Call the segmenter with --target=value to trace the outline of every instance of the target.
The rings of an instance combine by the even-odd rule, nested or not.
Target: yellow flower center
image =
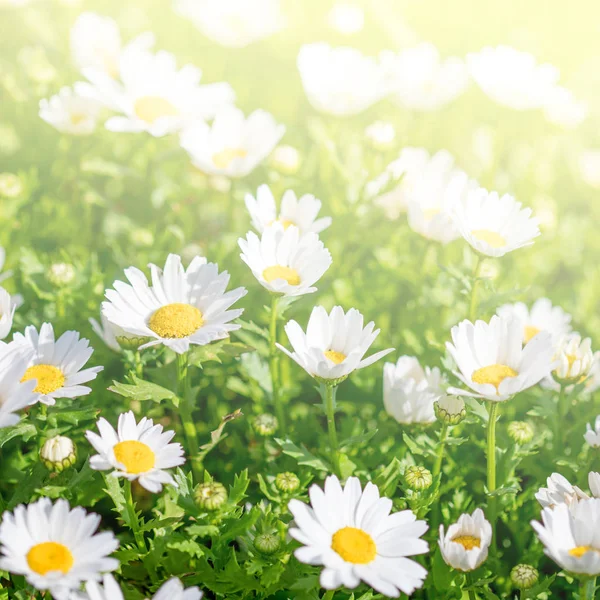
[[[75,112],[70,115],[70,120],[72,124],[72,125],[76,126],[81,124],[82,123],[86,120],[86,115],[82,113],[79,113]]]
[[[284,230],[293,225],[295,225],[295,222],[291,220],[282,218],[281,217],[268,223],[269,226],[275,223],[279,223],[283,226]]]
[[[524,339],[525,343],[527,343],[536,335],[541,331],[540,329],[530,325],[526,325],[524,331]]]
[[[495,386],[497,390],[502,381],[506,378],[511,377],[515,377],[519,374],[513,369],[506,365],[498,364],[494,364],[475,370],[472,374],[471,378],[474,383],[483,384],[491,384]]]
[[[192,334],[202,327],[204,323],[203,315],[199,309],[191,305],[182,303],[173,303],[164,306],[155,311],[150,318],[147,326],[158,335],[163,338],[173,339],[174,338],[184,338]]]
[[[214,154],[212,158],[214,165],[219,169],[227,169],[235,159],[240,158],[245,158],[247,155],[247,151],[242,148],[226,148],[221,151]]]
[[[578,546],[569,550],[569,554],[577,558],[580,558],[585,555],[588,551],[600,552],[599,550],[591,546]]]
[[[374,541],[370,535],[364,531],[360,529],[352,527],[344,527],[336,532],[332,538],[331,548],[337,553],[346,561],[355,564],[367,564],[373,561],[376,556],[376,546]]]
[[[37,544],[32,547],[27,554],[26,558],[29,567],[36,573],[43,576],[50,572],[54,572],[59,571],[66,575],[70,571],[73,566],[74,562],[73,556],[70,550],[62,544],[50,541]]]
[[[337,365],[341,363],[346,359],[346,355],[340,352],[338,352],[333,350],[329,350],[324,352],[325,356],[330,360]]]
[[[463,535],[455,537],[451,541],[462,545],[465,550],[471,550],[474,548],[480,548],[481,541],[479,537],[468,535]]]
[[[279,279],[283,279],[290,285],[298,286],[301,282],[300,275],[296,270],[290,267],[277,265],[266,268],[263,272],[263,278],[269,283]]]
[[[480,229],[478,230],[474,230],[471,232],[474,237],[482,241],[487,243],[490,247],[495,248],[501,248],[506,246],[506,242],[505,238],[496,232],[490,230],[484,229]]]
[[[158,118],[169,116],[176,116],[179,112],[174,105],[164,98],[157,96],[144,96],[137,99],[134,104],[134,111],[138,118],[150,124],[154,123]]]
[[[127,473],[134,474],[144,473],[149,471],[155,466],[155,453],[151,450],[149,446],[142,442],[135,440],[130,440],[117,443],[113,449],[116,460],[124,466]]]
[[[42,364],[38,365],[34,365],[28,368],[20,381],[25,382],[34,379],[38,381],[34,391],[43,394],[48,394],[57,390],[63,386],[65,382],[65,377],[62,371],[58,367],[51,365]]]
[[[441,210],[438,208],[429,208],[431,209],[426,209],[423,211],[423,215],[425,219],[429,221],[439,214],[440,214]]]

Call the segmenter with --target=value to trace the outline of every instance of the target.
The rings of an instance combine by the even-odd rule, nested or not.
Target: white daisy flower
[[[512,304],[505,304],[497,309],[497,315],[505,317],[519,319],[522,325],[523,341],[526,344],[541,331],[546,331],[550,333],[554,342],[558,342],[563,336],[571,331],[571,321],[572,317],[559,306],[553,306],[551,302],[548,298],[540,298],[529,308],[523,302],[519,302]]]
[[[516,394],[535,385],[546,376],[554,366],[553,357],[554,352],[551,335],[547,332],[541,332],[523,347],[523,330],[520,320],[497,316],[492,317],[489,323],[479,320],[474,324],[466,319],[451,329],[452,342],[446,345],[458,368],[455,374],[471,391],[453,388],[448,388],[448,393],[458,395],[468,395],[498,402],[507,400]]]
[[[343,586],[354,590],[362,580],[379,593],[389,597],[399,597],[401,592],[410,595],[416,589],[420,589],[428,572],[422,566],[406,557],[426,553],[429,548],[427,542],[419,538],[428,530],[427,522],[416,519],[415,514],[409,510],[391,514],[392,502],[389,498],[380,498],[378,487],[369,481],[362,491],[359,479],[355,477],[348,478],[343,490],[337,477],[332,475],[326,478],[324,490],[313,484],[309,490],[311,506],[293,498],[288,505],[296,526],[289,529],[289,534],[303,545],[293,553],[300,562],[313,565],[324,565],[320,577],[320,586],[330,590]]]
[[[561,503],[552,508],[543,508],[542,513],[542,523],[531,521],[532,525],[544,547],[545,554],[555,561],[560,567],[568,572],[595,576],[600,574],[600,499],[593,498],[582,500],[570,506]]]
[[[305,333],[297,322],[293,320],[286,324],[285,331],[294,351],[289,351],[278,343],[277,347],[291,358],[311,376],[326,380],[335,380],[346,377],[356,370],[367,367],[395,349],[391,348],[376,353],[366,358],[363,358],[381,331],[375,328],[373,321],[364,326],[364,317],[357,309],[351,308],[346,314],[340,306],[335,306],[328,315],[323,307],[317,306],[312,310]]]
[[[124,271],[129,284],[116,280],[113,289],[105,291],[106,300],[102,305],[102,312],[110,322],[132,335],[150,338],[147,342],[138,347],[141,349],[162,344],[179,354],[187,352],[191,344],[204,345],[228,337],[229,333],[241,327],[230,322],[242,315],[243,309],[229,310],[231,306],[247,293],[243,287],[225,292],[231,278],[227,272],[218,273],[218,266],[197,255],[185,270],[178,255],[169,254],[163,271],[153,263],[149,265],[152,281],[150,286],[147,277],[138,269],[132,266]]]
[[[301,159],[299,151],[293,146],[283,144],[275,147],[270,157],[270,163],[273,167],[286,174],[294,174],[299,170]]]
[[[246,118],[242,111],[234,107],[225,107],[217,113],[211,126],[204,122],[198,121],[183,131],[180,140],[181,146],[187,151],[195,167],[207,174],[222,175],[233,178],[244,177],[256,168],[272,151],[285,133],[285,126],[277,123],[272,115],[262,110],[256,110]]]
[[[5,512],[0,527],[0,568],[15,574],[23,575],[29,583],[39,590],[48,590],[58,600],[67,598],[71,590],[77,589],[83,581],[99,580],[101,573],[114,570],[119,566],[118,561],[108,556],[118,548],[119,543],[112,532],[95,533],[100,523],[100,516],[93,513],[87,514],[81,506],[71,509],[67,500],[59,499],[53,505],[47,497],[25,506],[20,504],[13,512]]]
[[[535,497],[543,508],[552,508],[559,504],[565,504],[570,505],[580,500],[589,498],[589,496],[579,488],[571,484],[565,477],[558,473],[553,473],[547,480],[547,487],[541,487],[535,495]]]
[[[328,14],[328,22],[330,27],[334,30],[343,35],[352,35],[360,32],[364,26],[364,10],[360,5],[348,2],[336,2]]]
[[[254,0],[250,3],[246,0],[222,0],[218,2],[211,0],[175,0],[175,9],[183,16],[191,20],[196,27],[208,38],[226,47],[241,48],[261,39],[268,37],[282,29],[285,25],[285,19],[280,4],[280,0]]]
[[[142,487],[153,493],[160,493],[164,484],[176,485],[172,475],[164,470],[185,464],[184,451],[180,443],[170,443],[175,434],[174,431],[163,432],[163,426],[159,424],[154,425],[153,420],[143,417],[137,425],[133,411],[119,415],[117,431],[103,418],[98,419],[97,426],[100,435],[90,431],[85,432],[87,439],[98,453],[90,458],[90,466],[96,470],[114,470],[114,475],[132,481],[137,479]]]
[[[464,200],[454,206],[455,223],[462,236],[477,253],[492,257],[500,257],[513,250],[533,244],[533,239],[540,234],[538,220],[532,216],[531,208],[525,208],[511,196],[507,194],[500,197],[497,192],[489,192],[483,187],[469,192]]]
[[[544,113],[546,118],[551,122],[562,127],[569,129],[573,129],[580,125],[587,118],[589,111],[587,104],[578,100],[570,89],[556,85],[544,103]]]
[[[63,87],[58,94],[48,99],[41,99],[39,105],[39,117],[61,132],[80,136],[92,134],[96,128],[98,115],[102,106],[100,102],[95,98],[93,87],[83,82],[78,82],[72,88]]]
[[[593,497],[600,498],[600,473],[596,472],[590,472],[588,475],[588,483],[590,491]]]
[[[378,120],[365,127],[364,134],[367,140],[376,150],[386,150],[391,148],[396,138],[396,131],[394,125],[387,121]]]
[[[283,195],[280,209],[278,214],[274,197],[268,185],[264,184],[258,188],[255,199],[251,194],[246,194],[245,203],[252,220],[252,224],[259,233],[277,221],[283,225],[284,229],[292,225],[299,227],[301,235],[310,232],[319,233],[331,225],[331,217],[316,218],[321,208],[321,201],[317,199],[311,194],[304,194],[298,199],[295,193],[291,190],[287,190]]]
[[[485,94],[497,103],[516,110],[524,110],[540,108],[544,105],[547,99],[553,92],[559,77],[559,71],[551,64],[538,64],[534,56],[526,52],[522,52],[510,47],[501,45],[494,48],[486,47],[477,53],[467,54],[467,62],[471,75]]]
[[[393,96],[398,103],[411,110],[426,111],[433,111],[442,108],[463,93],[469,82],[469,75],[467,67],[463,60],[456,57],[452,57],[442,60],[436,46],[430,43],[422,43],[412,48],[408,48],[397,54],[389,51],[381,52],[382,65],[385,70]]]
[[[471,514],[462,514],[456,523],[450,525],[447,532],[444,531],[444,526],[440,524],[439,535],[439,544],[443,559],[452,568],[465,572],[475,570],[487,559],[489,547],[492,540],[492,526],[485,518],[483,511],[478,508]]]
[[[314,43],[302,46],[298,55],[297,64],[306,95],[310,103],[317,111],[339,116],[355,115],[364,111],[387,95],[388,90],[384,78],[384,70],[375,58],[364,56],[359,50],[349,47],[332,47],[326,43]]]
[[[36,403],[39,395],[33,391],[37,385],[35,381],[21,381],[27,367],[25,360],[17,353],[11,351],[10,345],[4,345],[0,350],[0,428],[16,425],[20,419],[16,412]]]
[[[0,285],[0,339],[6,338],[12,329],[14,313],[17,307],[17,303],[13,297],[2,287]]]
[[[569,333],[561,338],[557,345],[557,350],[555,359],[558,363],[552,373],[555,379],[566,381],[583,381],[587,376],[592,366],[594,359],[594,355],[591,348],[591,338],[582,339],[581,335],[577,333]]]
[[[593,355],[593,360],[586,379],[585,384],[584,392],[587,394],[591,394],[596,391],[600,388],[600,351],[596,351]]]
[[[77,331],[66,331],[56,341],[53,326],[49,323],[43,323],[39,331],[33,326],[26,327],[24,334],[15,333],[10,346],[19,352],[25,359],[27,366],[21,381],[36,380],[35,392],[39,394],[38,401],[47,405],[54,405],[58,398],[75,398],[86,395],[92,391],[90,387],[81,385],[95,379],[98,373],[104,369],[100,366],[83,369],[93,353],[93,349],[86,338],[81,338]]]
[[[401,356],[395,364],[387,362],[384,366],[383,399],[386,412],[401,424],[430,423],[435,422],[434,404],[444,393],[441,387],[442,377],[438,368],[421,367],[417,358],[410,356]]]
[[[281,223],[277,222],[263,230],[260,238],[253,232],[248,232],[245,240],[241,238],[237,241],[242,251],[241,258],[248,265],[258,282],[270,292],[290,297],[302,295],[315,292],[317,288],[312,287],[328,269],[332,261],[330,254],[316,233],[311,232],[302,236],[298,227],[290,226],[286,229]]]
[[[89,318],[88,320],[93,330],[111,350],[116,352],[120,352],[121,348],[115,336],[115,328],[105,316],[102,312],[100,315],[100,322],[93,318]]]
[[[589,422],[586,427],[586,432],[584,436],[585,441],[593,448],[600,448],[600,415],[598,415],[595,420],[593,429]]]

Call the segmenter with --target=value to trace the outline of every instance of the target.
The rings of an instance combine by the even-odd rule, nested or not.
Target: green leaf
[[[235,476],[233,485],[230,487],[228,499],[229,504],[236,505],[240,503],[246,496],[246,492],[250,482],[247,468],[239,474]]]
[[[275,437],[275,442],[281,447],[283,453],[295,459],[299,465],[312,467],[317,470],[328,472],[330,468],[319,458],[310,453],[304,446],[298,446],[288,439],[284,440]]]
[[[201,346],[195,346],[190,350],[188,359],[190,365],[195,365],[199,367],[204,363],[211,361],[221,363],[221,356],[236,357],[254,350],[252,346],[239,342],[232,342],[229,338]]]
[[[487,425],[489,418],[488,413],[483,403],[479,402],[474,398],[465,396],[464,399],[465,403],[476,416],[478,417]]]
[[[23,420],[13,426],[0,429],[0,449],[9,441],[17,437],[22,437],[24,442],[26,442],[33,437],[37,435],[36,427],[31,423],[25,420]]]
[[[170,400],[178,407],[178,399],[176,394],[172,391],[156,384],[140,379],[133,374],[132,378],[135,384],[131,385],[113,381],[113,385],[107,389],[122,396],[138,401],[146,401],[151,400],[158,403],[164,400]]]
[[[364,444],[370,440],[375,436],[378,431],[377,429],[373,429],[362,434],[350,437],[340,443],[340,448],[345,448],[354,446],[358,446]]]

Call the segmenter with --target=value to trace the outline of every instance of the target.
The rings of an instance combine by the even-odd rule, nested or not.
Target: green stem
[[[335,399],[337,390],[337,386],[321,383],[320,390],[323,403],[323,407],[326,414],[329,439],[329,445],[331,460],[335,474],[339,477],[341,476],[338,442],[335,420],[335,413],[336,403]]]
[[[480,281],[480,277],[482,268],[484,261],[484,256],[477,254],[476,262],[472,277],[473,281],[472,282],[469,310],[469,319],[472,323],[475,321],[477,310],[477,294]]]
[[[490,494],[496,490],[496,422],[498,418],[499,403],[491,401],[489,408],[487,442],[487,483],[488,493]],[[490,496],[488,503],[488,518],[491,524],[492,530],[492,548],[496,547],[496,496]]]
[[[595,596],[596,584],[596,576],[592,577],[582,577],[580,581],[580,600],[594,600]]]
[[[325,592],[321,600],[333,600],[335,594],[335,590],[330,590],[326,592]]]
[[[143,364],[139,350],[135,350],[134,356],[136,376],[141,379],[143,378]]]
[[[469,600],[477,600],[477,595],[474,589],[473,588],[473,579],[472,572],[471,574],[470,572],[466,574],[466,582],[470,589],[468,590],[468,594]]]
[[[279,353],[276,346],[277,338],[277,325],[279,296],[273,294],[272,297],[271,309],[270,332],[269,338],[270,346],[269,360],[272,389],[272,399],[275,411],[279,424],[280,431],[285,435],[286,427],[285,411],[281,400],[280,391]]]
[[[188,353],[178,355],[178,395],[180,400],[179,411],[186,441],[187,451],[188,457],[192,465],[192,470],[196,481],[200,481],[202,476],[202,467],[198,458],[199,448],[199,444],[196,427],[193,417],[193,400],[190,382],[188,364]]]
[[[132,482],[128,479],[124,479],[124,492],[127,510],[130,523],[130,527],[133,533],[137,545],[140,551],[145,554],[148,552],[143,534],[139,530],[139,523],[133,502],[132,489]]]
[[[436,459],[433,469],[432,474],[434,480],[440,474],[442,465],[449,425],[445,422],[443,422],[439,437],[438,447]]]
[[[565,428],[565,419],[567,410],[565,406],[565,400],[567,396],[564,385],[560,384],[560,389],[558,394],[555,426],[554,449],[558,450],[563,448],[563,432]]]

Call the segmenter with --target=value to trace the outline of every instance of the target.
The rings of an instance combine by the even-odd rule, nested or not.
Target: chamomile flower
[[[442,60],[437,48],[432,43],[422,43],[414,47],[404,50],[398,54],[387,51],[381,54],[382,65],[386,72],[393,97],[402,105],[411,110],[426,111],[438,110],[458,97],[466,88],[469,82],[469,75],[466,65],[463,60],[456,57],[452,57]]]
[[[410,595],[415,590],[421,588],[427,572],[423,567],[407,557],[427,553],[428,543],[420,538],[429,529],[426,521],[418,520],[411,510],[390,514],[393,502],[387,498],[381,498],[377,486],[369,482],[362,491],[359,478],[349,477],[343,489],[337,477],[333,475],[326,478],[324,490],[316,485],[311,486],[309,492],[311,507],[296,499],[291,500],[288,506],[296,525],[290,529],[290,535],[303,545],[293,553],[299,561],[307,564],[324,566],[320,576],[321,587],[331,590],[344,586],[353,590],[362,580],[378,592],[389,597],[398,597],[401,592]]]
[[[281,223],[277,222],[263,230],[260,238],[253,232],[248,232],[246,239],[240,238],[238,242],[242,252],[240,256],[251,270],[258,282],[270,292],[290,297],[313,293],[316,289],[313,285],[321,278],[332,262],[331,255],[317,235],[311,232],[302,236],[298,227],[294,226],[284,227]]]
[[[492,528],[481,509],[477,509],[471,514],[462,514],[456,523],[450,525],[446,533],[442,524],[438,533],[440,533],[439,544],[443,559],[450,567],[467,573],[477,568],[487,559],[489,547],[492,540]]]
[[[539,64],[534,56],[526,52],[522,52],[510,47],[501,45],[494,48],[486,47],[477,53],[467,54],[467,62],[471,75],[485,94],[497,103],[516,110],[524,110],[541,108],[553,92],[559,77],[559,71],[553,66],[549,64]]]
[[[463,202],[457,203],[454,207],[455,223],[462,236],[477,253],[492,257],[500,257],[513,250],[533,244],[533,239],[540,234],[537,218],[532,217],[532,212],[530,208],[525,208],[511,196],[507,194],[500,197],[497,192],[489,192],[482,187],[469,192]]]
[[[364,131],[364,135],[373,148],[381,151],[389,149],[392,147],[396,138],[396,130],[394,126],[391,122],[378,120],[367,126]]]
[[[242,111],[234,107],[225,107],[217,113],[212,125],[199,121],[191,125],[182,132],[180,140],[181,146],[188,152],[194,166],[206,174],[221,175],[232,178],[244,177],[256,168],[273,150],[284,134],[285,126],[277,123],[272,115],[262,110],[256,110],[246,118]]]
[[[297,64],[304,89],[310,103],[317,111],[338,116],[347,116],[359,114],[383,98],[387,93],[383,69],[376,59],[365,56],[357,49],[349,47],[332,47],[326,43],[315,43],[302,46],[298,55]]]
[[[578,100],[570,89],[556,85],[544,103],[544,113],[548,121],[567,129],[573,129],[580,125],[587,117],[589,112],[588,107],[585,103]]]
[[[114,282],[114,289],[107,290],[105,295],[107,299],[102,305],[102,312],[110,322],[133,336],[145,337],[150,340],[139,346],[141,349],[162,344],[179,354],[186,353],[191,345],[204,345],[227,337],[230,332],[241,327],[230,322],[242,315],[243,309],[229,310],[231,306],[247,293],[242,287],[226,292],[230,278],[227,272],[218,273],[218,266],[197,255],[185,270],[178,255],[170,254],[165,263],[164,271],[154,264],[149,264],[152,281],[150,286],[147,277],[138,269],[132,266],[124,271],[129,284],[119,281]]]
[[[116,352],[120,352],[121,348],[115,336],[115,327],[108,320],[105,315],[101,313],[100,316],[100,322],[93,318],[89,318],[88,320],[93,330],[111,350]]]
[[[25,360],[28,367],[22,376],[22,381],[36,380],[34,391],[38,394],[38,401],[47,405],[54,405],[58,398],[75,398],[86,395],[92,391],[90,387],[81,385],[95,379],[98,373],[103,370],[102,365],[83,369],[94,351],[89,345],[89,340],[80,337],[77,331],[66,331],[56,341],[53,326],[49,323],[43,323],[39,331],[33,326],[28,326],[23,333],[15,333],[11,345]]]
[[[38,394],[34,392],[36,381],[21,381],[28,365],[19,354],[12,352],[9,345],[5,345],[0,350],[0,428],[12,426],[19,422],[19,416],[15,413],[38,402]]]
[[[331,217],[317,218],[321,207],[321,201],[317,199],[311,194],[305,194],[298,198],[292,190],[287,190],[283,195],[279,212],[277,210],[275,199],[268,185],[264,184],[258,188],[255,199],[251,194],[246,194],[245,203],[252,220],[252,224],[257,231],[261,233],[276,221],[282,224],[284,228],[294,225],[299,228],[302,235],[308,232],[319,233],[331,225]]]
[[[183,447],[178,443],[170,443],[175,434],[175,431],[163,432],[163,426],[143,417],[137,425],[133,411],[119,415],[117,431],[103,418],[98,419],[97,426],[100,435],[90,431],[86,431],[86,438],[98,453],[90,458],[90,466],[96,470],[113,470],[114,475],[132,481],[137,479],[144,488],[153,493],[160,493],[164,484],[175,485],[173,477],[166,470],[183,464],[185,461]]]
[[[593,427],[588,423],[586,427],[586,432],[584,436],[585,441],[593,448],[600,448],[600,415],[595,418],[594,427]]]
[[[479,320],[474,324],[466,319],[451,329],[452,343],[445,344],[459,369],[454,374],[471,390],[449,388],[448,393],[458,395],[468,395],[494,401],[504,401],[516,394],[535,385],[549,374],[554,365],[553,358],[554,350],[550,333],[542,331],[523,347],[523,332],[521,322],[517,319],[496,316],[492,317],[489,323]]]
[[[13,297],[2,287],[0,285],[0,339],[6,338],[12,329],[14,313],[17,307],[17,303]]]
[[[120,565],[117,560],[108,556],[120,545],[112,532],[95,533],[100,523],[100,516],[93,513],[87,514],[81,506],[71,509],[67,500],[59,499],[53,504],[47,497],[25,506],[20,504],[13,512],[5,512],[0,527],[0,568],[14,574],[23,575],[29,583],[39,590],[48,590],[58,600],[68,598],[70,592],[79,587],[82,582],[99,580],[102,573],[114,570]]]
[[[384,356],[392,352],[393,348],[377,352],[365,359],[365,355],[381,331],[375,328],[374,322],[369,322],[365,327],[363,315],[356,309],[352,308],[346,312],[339,306],[334,307],[329,314],[323,307],[317,306],[312,310],[305,333],[296,321],[289,321],[284,328],[293,350],[292,353],[278,343],[278,347],[291,358],[311,376],[324,380],[338,380],[346,377],[354,371],[371,365]]]
[[[555,359],[558,363],[552,373],[554,378],[560,381],[577,382],[585,380],[592,366],[594,360],[594,356],[591,347],[591,338],[582,339],[581,335],[577,333],[569,333],[561,338],[558,343]]]
[[[93,87],[83,82],[78,82],[72,88],[63,87],[58,94],[48,99],[41,99],[39,105],[39,117],[61,132],[79,136],[88,135],[94,132],[96,128],[98,115],[102,105],[95,97]]]
[[[541,487],[535,495],[535,497],[543,508],[552,508],[559,504],[565,504],[570,505],[582,500],[590,497],[579,488],[571,484],[565,477],[558,473],[553,473],[547,480],[547,487]]]
[[[541,331],[546,331],[550,333],[554,342],[558,342],[563,336],[571,331],[571,321],[572,317],[559,306],[553,306],[551,302],[548,298],[539,298],[529,309],[526,304],[519,302],[512,304],[505,304],[497,309],[497,314],[508,318],[512,317],[518,319],[522,323],[523,339],[524,344],[528,342]]]
[[[600,499],[593,498],[582,500],[570,506],[566,504],[559,504],[552,508],[544,508],[541,513],[542,523],[532,521],[531,524],[544,547],[545,554],[555,561],[561,568],[569,572],[594,576],[600,574]]]

